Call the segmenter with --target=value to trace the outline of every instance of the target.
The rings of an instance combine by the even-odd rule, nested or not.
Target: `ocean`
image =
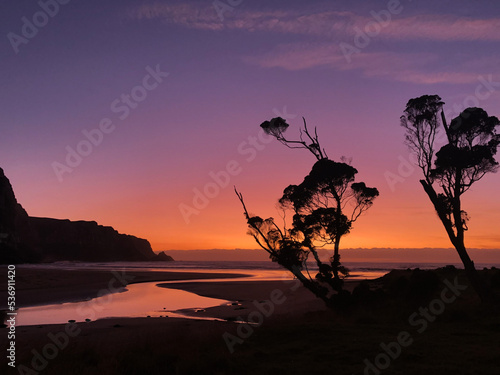
[[[95,263],[79,262],[69,262],[65,261],[46,264],[28,265],[23,265],[20,267],[33,268],[53,268],[70,270],[79,269],[112,270],[157,271],[183,271],[249,273],[255,275],[261,275],[261,277],[272,278],[272,274],[281,279],[283,277],[277,274],[289,273],[276,263],[269,261],[185,261],[163,262],[99,262]],[[350,275],[349,279],[371,279],[380,277],[394,269],[412,269],[416,268],[425,269],[434,269],[448,265],[452,265],[458,268],[463,268],[462,264],[458,262],[421,262],[417,263],[409,262],[345,262],[342,264],[350,270]],[[500,263],[476,263],[476,268],[479,269],[495,267],[500,268]],[[316,264],[308,261],[308,269],[311,274],[317,270]]]

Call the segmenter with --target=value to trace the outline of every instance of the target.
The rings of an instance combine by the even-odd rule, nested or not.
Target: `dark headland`
[[[155,254],[147,240],[130,235],[120,233],[110,226],[103,226],[93,221],[75,221],[47,218],[31,217],[22,206],[18,203],[9,179],[5,176],[4,171],[0,167],[0,264],[15,263],[36,263],[60,261],[85,261],[89,262],[116,261],[174,261],[171,257],[163,253]]]

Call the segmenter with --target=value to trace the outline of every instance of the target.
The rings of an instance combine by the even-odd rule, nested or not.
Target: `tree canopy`
[[[464,239],[464,233],[467,229],[468,214],[462,208],[461,196],[488,173],[496,172],[499,165],[495,158],[500,140],[500,136],[496,132],[496,128],[500,123],[497,117],[490,116],[481,108],[467,108],[448,124],[443,109],[444,103],[438,95],[427,95],[409,100],[400,123],[406,130],[406,142],[410,149],[416,154],[419,166],[422,170],[424,178],[420,182],[432,203],[452,243],[456,249],[464,265],[472,284],[483,300],[488,298],[488,292],[479,277],[473,263],[466,250]],[[443,127],[446,143],[437,152],[435,147],[438,131]]]
[[[289,140],[283,135],[289,126],[283,118],[275,118],[260,125],[264,130],[289,148],[301,148],[310,151],[317,159],[308,175],[299,184],[287,186],[278,202],[283,211],[292,213],[291,227],[282,229],[273,218],[264,219],[248,214],[241,192],[236,192],[244,208],[250,233],[261,247],[269,253],[271,259],[291,271],[307,287],[326,301],[332,291],[341,292],[344,278],[348,275],[348,270],[340,264],[340,239],[351,231],[353,223],[372,205],[374,200],[379,194],[378,189],[367,187],[364,182],[354,182],[358,171],[348,163],[334,161],[328,158],[325,151],[321,146],[315,128],[314,135],[310,133],[304,119],[304,128],[300,130],[300,140]],[[314,258],[318,271],[314,279],[309,274],[306,262],[310,256]],[[320,259],[318,248],[333,247],[333,255],[326,261]],[[301,272],[305,267],[308,278]]]

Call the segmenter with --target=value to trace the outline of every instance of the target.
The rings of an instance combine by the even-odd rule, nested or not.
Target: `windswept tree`
[[[378,189],[368,187],[362,182],[355,182],[356,169],[344,161],[338,162],[329,159],[325,151],[321,146],[315,128],[314,135],[310,133],[304,119],[304,128],[300,130],[300,140],[288,140],[284,134],[289,125],[280,117],[264,122],[261,126],[267,134],[271,135],[287,147],[306,149],[314,155],[317,160],[309,173],[300,184],[286,186],[279,203],[284,212],[292,212],[293,217],[290,228],[281,228],[272,217],[265,219],[250,214],[245,205],[242,194],[235,190],[242,204],[249,229],[249,234],[253,236],[259,246],[269,253],[271,259],[294,274],[304,285],[329,305],[334,304],[335,295],[340,293],[344,295],[348,294],[343,288],[343,279],[348,276],[348,270],[340,263],[340,240],[351,231],[353,223],[372,205],[374,200],[379,194]],[[322,260],[318,253],[318,248],[333,248],[333,255],[326,261]],[[314,278],[309,273],[306,262],[311,256],[319,269]],[[303,273],[305,269],[307,276]]]
[[[498,165],[495,156],[500,141],[500,137],[496,132],[496,128],[499,124],[498,118],[488,115],[482,108],[467,108],[448,124],[442,108],[444,104],[438,95],[427,95],[409,100],[400,123],[406,130],[406,142],[410,149],[415,153],[424,178],[420,181],[448,235],[462,262],[472,286],[483,301],[491,299],[491,294],[475,268],[474,264],[467,252],[465,244],[465,234],[468,218],[467,213],[462,208],[462,195],[470,189],[472,185],[489,173],[497,171]],[[439,128],[444,130],[446,144],[436,151],[435,145]]]

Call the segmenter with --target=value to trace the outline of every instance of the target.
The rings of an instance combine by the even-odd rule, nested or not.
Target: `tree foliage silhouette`
[[[249,231],[261,248],[268,252],[272,261],[276,262],[294,274],[304,285],[329,305],[333,305],[337,294],[347,295],[350,294],[343,289],[343,279],[348,276],[348,270],[340,263],[340,244],[342,237],[349,233],[354,222],[372,205],[374,200],[379,194],[378,189],[368,187],[362,182],[355,182],[355,176],[358,172],[355,168],[343,161],[337,162],[330,160],[320,144],[316,130],[311,134],[304,119],[304,128],[300,130],[300,140],[288,140],[283,134],[289,126],[283,118],[277,117],[260,125],[267,134],[271,135],[287,147],[306,149],[314,155],[317,160],[309,173],[300,184],[286,187],[279,202],[280,207],[286,212],[293,212],[291,228],[281,228],[273,218],[263,219],[258,216],[253,216],[248,212],[241,193],[235,191],[243,207]],[[326,261],[320,259],[318,247],[333,246],[333,256]],[[313,279],[310,275],[306,262],[311,255],[319,270]],[[302,273],[305,268],[307,277]]]
[[[483,301],[491,299],[491,294],[475,268],[474,264],[468,254],[465,245],[465,234],[468,218],[467,213],[463,210],[461,197],[475,183],[488,173],[495,172],[499,166],[495,156],[500,140],[500,136],[495,132],[499,122],[498,118],[489,115],[481,108],[467,108],[448,124],[443,111],[443,103],[438,95],[426,95],[409,100],[400,123],[406,130],[406,142],[410,149],[416,154],[419,166],[422,170],[424,178],[420,182],[432,203],[453,245],[457,251],[472,285]],[[445,132],[447,143],[436,152],[435,147],[438,130],[442,126]]]

